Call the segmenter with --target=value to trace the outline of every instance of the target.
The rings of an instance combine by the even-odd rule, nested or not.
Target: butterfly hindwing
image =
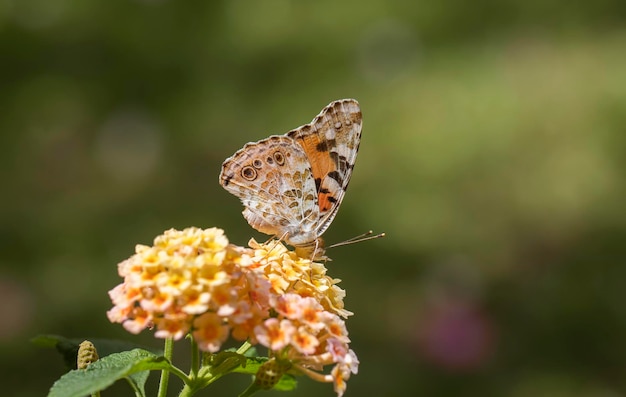
[[[306,155],[300,147],[293,144],[293,140],[285,136],[273,136],[255,143],[249,143],[224,162],[220,176],[220,183],[229,192],[240,198],[244,207],[243,215],[250,225],[260,232],[281,237],[285,232],[294,237],[299,230],[291,230],[304,223],[315,223],[319,217],[315,185]]]

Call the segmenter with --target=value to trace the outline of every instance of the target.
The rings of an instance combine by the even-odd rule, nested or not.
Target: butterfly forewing
[[[337,212],[349,183],[356,158],[360,142],[362,123],[362,117],[358,101],[351,99],[346,99],[333,102],[325,108],[311,123],[288,132],[287,136],[293,137],[304,150],[310,163],[318,194],[318,204],[320,212],[320,219],[318,227],[318,235],[322,234],[330,224]]]

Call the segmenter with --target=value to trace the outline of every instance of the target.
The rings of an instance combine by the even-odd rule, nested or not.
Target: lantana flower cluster
[[[155,337],[179,339],[190,333],[201,349],[208,352],[217,352],[230,335],[235,339],[265,346],[269,349],[271,358],[268,364],[277,363],[280,368],[305,374],[318,381],[333,382],[338,395],[342,395],[346,387],[346,380],[359,369],[357,357],[348,345],[350,341],[343,319],[352,314],[344,308],[343,299],[346,293],[336,285],[340,281],[327,276],[325,265],[299,257],[276,240],[261,244],[251,239],[249,248],[231,245],[221,229],[188,228],[181,231],[171,229],[156,238],[152,246],[137,245],[135,254],[118,265],[118,272],[125,281],[109,292],[114,307],[107,313],[110,321],[121,323],[126,330],[136,334],[147,328],[155,329]],[[323,366],[334,365],[329,375],[322,373]]]

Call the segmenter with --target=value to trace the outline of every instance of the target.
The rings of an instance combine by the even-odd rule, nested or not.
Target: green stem
[[[250,342],[246,340],[238,349],[236,352],[239,354],[245,354],[246,351],[250,349],[253,345],[249,343]]]
[[[193,395],[199,390],[204,388],[216,381],[239,365],[239,360],[232,357],[226,359],[219,364],[217,368],[211,368],[210,366],[200,367],[201,356],[197,344],[192,337],[190,337],[192,349],[192,362],[189,379],[185,384],[178,397],[189,397]],[[243,354],[253,346],[246,340],[237,351],[238,354]],[[245,391],[251,395],[257,391],[252,388]]]
[[[206,387],[232,371],[240,365],[240,358],[234,357],[227,357],[216,366],[203,366],[199,369],[196,379],[191,375],[191,381],[185,385],[179,396],[180,397],[185,397],[193,395],[197,391]],[[236,352],[238,354],[243,354],[253,346],[247,341],[242,344]],[[199,351],[194,343],[195,351]]]
[[[169,380],[170,370],[161,370],[161,377],[157,397],[167,397],[167,392]],[[173,351],[173,338],[165,338],[164,355],[170,363],[172,363]]]
[[[192,382],[189,376],[182,371],[176,367],[175,366],[171,366],[169,370],[171,373],[180,378],[183,382],[183,383],[188,384]]]
[[[198,376],[198,374],[200,367],[200,353],[197,342],[195,340],[192,336],[190,336],[191,346],[191,360],[192,358],[190,373],[190,378],[195,380]]]
[[[185,385],[178,396],[179,397],[188,397],[194,395],[197,390],[193,387],[188,386],[190,385]]]

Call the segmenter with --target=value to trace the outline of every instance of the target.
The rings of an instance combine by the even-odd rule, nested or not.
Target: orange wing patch
[[[298,136],[296,140],[304,150],[309,160],[318,195],[318,205],[321,212],[329,211],[337,201],[335,194],[326,187],[320,185],[325,177],[337,170],[337,164],[329,154],[330,148],[334,146],[334,140],[326,140],[323,135],[314,134]]]

